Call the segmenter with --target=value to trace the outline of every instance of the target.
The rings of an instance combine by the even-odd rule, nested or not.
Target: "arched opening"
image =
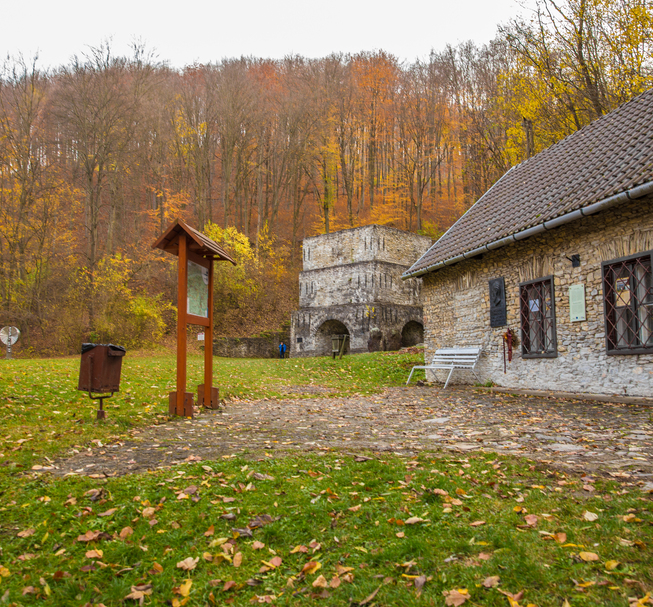
[[[338,335],[349,334],[347,327],[341,322],[337,320],[327,320],[319,327],[315,335],[316,355],[319,356],[331,356],[332,352],[332,345],[331,336]],[[346,340],[344,354],[349,353],[350,345],[350,338]]]
[[[408,347],[423,343],[424,339],[424,334],[423,325],[416,321],[410,321],[402,328],[402,336],[401,343],[402,347]]]

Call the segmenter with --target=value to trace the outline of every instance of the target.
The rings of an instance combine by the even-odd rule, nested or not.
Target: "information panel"
[[[208,318],[208,298],[209,270],[189,260],[188,265],[187,294],[187,312],[193,315]]]
[[[501,277],[489,281],[490,311],[490,326],[494,328],[504,326],[507,324],[507,316],[504,279]]]
[[[584,284],[576,284],[569,287],[569,296],[570,318],[571,322],[584,321],[586,320],[585,289]]]

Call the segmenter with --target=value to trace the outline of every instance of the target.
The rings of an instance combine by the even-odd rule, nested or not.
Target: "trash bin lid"
[[[99,346],[105,346],[113,350],[117,351],[126,352],[125,347],[117,345],[111,344],[102,344],[86,343],[82,343],[81,355]]]

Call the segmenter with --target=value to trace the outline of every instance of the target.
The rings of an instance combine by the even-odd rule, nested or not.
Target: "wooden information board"
[[[212,385],[213,371],[213,261],[228,261],[235,265],[235,261],[216,243],[179,219],[172,223],[152,246],[177,256],[178,260],[178,312],[177,335],[177,365],[176,392],[170,393],[170,412],[180,416],[193,417],[193,394],[186,391],[187,370],[187,324],[193,324],[205,327],[204,370],[204,384],[198,387],[198,404],[210,408],[218,408],[218,392]]]

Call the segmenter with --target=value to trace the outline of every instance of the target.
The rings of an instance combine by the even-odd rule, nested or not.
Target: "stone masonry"
[[[611,209],[429,274],[424,277],[425,356],[427,361],[437,348],[459,346],[482,346],[483,354],[477,371],[482,379],[505,387],[651,397],[653,393],[653,353],[607,355],[601,263],[653,250],[653,197],[649,196]],[[520,337],[519,283],[553,275],[557,345],[557,356],[553,358],[522,359],[520,345],[515,346],[513,359],[504,375],[502,335],[509,326]],[[488,280],[504,277],[507,309],[507,326],[490,328]],[[569,286],[584,284],[586,303],[586,321],[571,322]],[[470,384],[476,381],[472,374],[456,372],[451,380]],[[570,258],[580,254],[580,267],[573,267]]]
[[[421,279],[401,280],[402,273],[427,250],[431,243],[430,238],[379,225],[371,225],[303,239],[303,270],[299,275],[300,297],[300,309],[292,314],[291,327],[291,356],[306,356],[329,355],[331,351],[331,334],[349,334],[348,351],[353,353],[373,350],[393,350],[405,345],[413,345],[422,341]]]

